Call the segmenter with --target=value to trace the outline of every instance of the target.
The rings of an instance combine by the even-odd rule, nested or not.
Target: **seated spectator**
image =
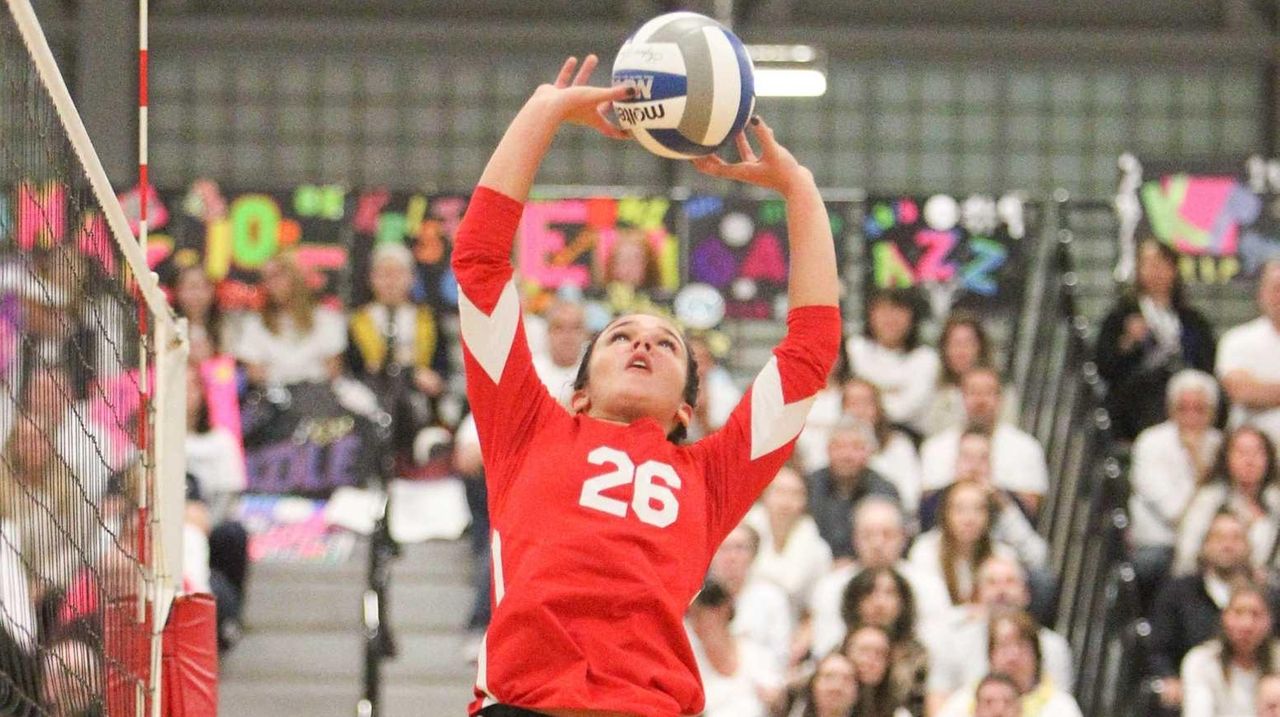
[[[1007,675],[1018,688],[1022,716],[1027,717],[1081,717],[1079,707],[1069,693],[1055,683],[1052,677],[1043,668],[1039,637],[1039,627],[1031,616],[1022,612],[1009,612],[991,618],[988,633],[988,659],[993,671]],[[975,715],[977,684],[953,694],[937,714],[941,717],[967,717]]]
[[[268,261],[262,268],[263,307],[259,313],[247,316],[234,354],[246,364],[248,379],[257,385],[278,384],[286,385],[304,382],[327,382],[339,375],[343,353],[347,346],[346,322],[339,313],[318,306],[301,269],[294,258],[288,255],[280,255]]]
[[[420,429],[439,422],[438,400],[445,391],[449,377],[449,351],[435,314],[430,307],[415,304],[411,297],[414,278],[415,262],[409,249],[398,243],[380,243],[372,253],[368,278],[373,300],[357,309],[350,316],[345,357],[350,374],[372,391],[380,407],[392,417],[392,443],[403,473],[413,461],[413,445]]]
[[[548,340],[546,352],[533,357],[534,368],[539,378],[556,400],[567,407],[572,396],[574,380],[578,372],[580,361],[588,339],[583,308],[578,304],[562,299],[555,299],[545,313]]]
[[[892,422],[922,435],[930,400],[940,368],[938,356],[933,348],[921,343],[920,332],[925,310],[918,297],[909,289],[888,288],[876,290],[867,303],[867,336],[851,336],[846,345],[853,374],[871,382],[881,390],[886,412]]]
[[[1012,679],[1002,673],[990,673],[979,681],[975,693],[973,717],[1021,717],[1022,711],[1018,686]]]
[[[1170,419],[1142,431],[1133,445],[1131,474],[1132,492],[1129,502],[1130,540],[1134,548],[1134,565],[1141,587],[1149,595],[1172,567],[1178,527],[1194,494],[1209,478],[1213,462],[1221,446],[1222,435],[1212,426],[1219,399],[1217,384],[1210,375],[1194,369],[1186,369],[1174,375],[1167,387],[1167,400]]]
[[[1048,473],[1043,449],[1035,438],[1010,424],[999,422],[999,408],[1002,402],[1000,377],[993,369],[979,367],[962,376],[961,387],[969,429],[975,429],[991,435],[991,473],[995,486],[1014,495],[1027,516],[1033,519],[1037,515],[1040,503],[1048,488]],[[967,428],[950,428],[925,441],[921,451],[923,470],[923,504],[927,504],[931,495],[955,481],[960,438]]]
[[[714,581],[708,581],[695,598],[687,614],[693,649],[702,678],[705,695],[704,717],[766,717],[783,700],[783,673],[770,651],[731,630],[730,624],[734,619],[734,599],[727,589]]]
[[[1197,490],[1180,524],[1175,554],[1174,574],[1185,575],[1194,572],[1198,546],[1202,544],[1209,525],[1215,515],[1224,507],[1237,514],[1245,525],[1250,546],[1251,559],[1254,566],[1265,566],[1272,562],[1280,512],[1280,485],[1274,448],[1266,435],[1253,426],[1243,426],[1230,432],[1220,452],[1211,481]]]
[[[774,660],[780,673],[789,666],[793,625],[791,609],[786,593],[779,586],[751,575],[751,567],[760,549],[760,538],[754,529],[744,523],[737,526],[726,538],[713,556],[708,577],[723,587],[733,601],[733,613],[731,628],[734,635],[751,641],[767,650]]]
[[[1208,320],[1187,301],[1178,269],[1178,255],[1172,248],[1152,237],[1142,240],[1137,251],[1137,266],[1134,284],[1109,312],[1101,326],[1096,348],[1096,361],[1100,374],[1107,381],[1106,405],[1115,435],[1130,442],[1142,431],[1166,420],[1166,387],[1172,375],[1183,368],[1192,368],[1212,374],[1214,366],[1215,336]]]
[[[1280,674],[1273,673],[1263,674],[1258,683],[1256,706],[1257,717],[1280,717]]]
[[[807,487],[803,478],[791,468],[784,466],[762,495],[762,500],[747,514],[746,523],[755,529],[760,537],[761,545],[752,567],[753,575],[782,587],[791,602],[793,617],[798,618],[810,599],[814,585],[829,571],[832,561],[831,550],[820,535],[816,524],[807,511]]]
[[[100,653],[91,643],[81,639],[68,637],[56,641],[43,651],[42,668],[42,695],[45,703],[44,708],[39,714],[51,717],[103,717],[107,714],[104,699],[105,685]]]
[[[975,580],[976,568],[994,554],[1016,560],[1019,556],[1014,549],[996,540],[993,534],[993,515],[1004,519],[1005,511],[996,503],[994,492],[974,482],[956,483],[944,493],[939,510],[940,517],[939,526],[921,535],[912,546],[908,558],[916,569],[941,577],[947,588],[947,594],[953,606],[968,605],[976,601]]]
[[[216,293],[216,286],[201,264],[195,264],[179,270],[174,280],[172,292],[172,302],[176,315],[188,320],[189,360],[198,365],[205,360],[226,352],[235,343],[229,336],[229,326],[223,315]]]
[[[853,717],[858,697],[858,688],[854,663],[841,652],[832,652],[820,660],[813,675],[803,691],[788,713],[788,717]]]
[[[871,425],[874,429],[878,445],[868,464],[875,471],[891,482],[897,489],[906,513],[913,516],[917,513],[920,499],[922,474],[919,456],[915,445],[909,437],[901,431],[893,428],[884,411],[878,388],[865,380],[854,378],[844,383],[843,408],[846,413]]]
[[[187,469],[198,485],[198,490],[215,523],[232,514],[235,502],[248,484],[243,454],[236,438],[225,428],[211,425],[208,406],[199,372],[194,366],[187,371],[186,404],[187,430],[184,441]]]
[[[1017,561],[1006,557],[992,556],[979,567],[976,603],[971,607],[952,611],[948,620],[937,623],[930,643],[929,702],[935,712],[953,694],[967,685],[973,684],[989,671],[988,652],[989,627],[992,616],[1005,612],[1026,610],[1032,601],[1025,571]],[[1038,633],[1039,648],[1045,671],[1061,689],[1069,692],[1074,686],[1072,656],[1069,645],[1063,637],[1046,627],[1040,627]]]
[[[948,429],[965,427],[967,419],[960,388],[961,377],[973,368],[995,366],[989,337],[981,321],[976,315],[963,311],[952,312],[944,324],[938,343],[941,355],[941,370],[938,384],[932,397],[925,425],[925,435],[930,436]],[[1004,387],[999,416],[1001,422],[1016,426],[1020,412],[1016,392],[1010,387]]]
[[[1161,704],[1168,708],[1175,708],[1182,704],[1183,688],[1178,676],[1179,665],[1191,648],[1209,639],[1218,632],[1221,612],[1228,602],[1232,584],[1248,579],[1252,574],[1247,536],[1243,521],[1230,510],[1220,510],[1211,520],[1199,554],[1198,569],[1195,574],[1174,578],[1165,583],[1157,596],[1151,619],[1152,628],[1148,672],[1156,678],[1157,692]]]
[[[827,466],[827,443],[832,429],[843,416],[843,388],[850,376],[849,364],[847,356],[847,341],[842,333],[841,346],[835,363],[828,376],[826,386],[816,394],[804,427],[795,444],[794,460],[798,462],[804,474],[810,474]]]
[[[889,637],[883,628],[871,625],[864,625],[850,631],[842,650],[854,664],[857,683],[857,704],[855,713],[860,717],[905,717],[912,714],[900,705],[898,690],[890,670],[893,652]]]
[[[1182,714],[1186,717],[1231,717],[1254,714],[1260,678],[1280,665],[1280,642],[1272,636],[1273,617],[1262,587],[1245,582],[1236,585],[1221,616],[1221,631],[1217,637],[1190,650],[1182,662],[1181,669],[1184,697]]]
[[[1272,259],[1263,266],[1259,280],[1257,300],[1261,311],[1261,317],[1226,331],[1217,351],[1217,373],[1232,404],[1230,426],[1237,426],[1250,423],[1262,429],[1274,443],[1280,443],[1280,361],[1275,360],[1280,353],[1280,259]]]
[[[916,621],[914,599],[905,579],[891,568],[867,568],[853,578],[846,589],[842,602],[841,613],[848,632],[844,649],[859,666],[859,688],[866,700],[861,707],[871,713],[885,713],[884,707],[904,708],[910,714],[920,717],[925,712],[925,697],[929,666],[928,652],[916,637]],[[851,647],[856,650],[855,634],[865,627],[875,628],[886,640],[889,678],[884,686],[881,679],[867,680],[863,665],[856,653],[849,652]]]
[[[722,427],[742,397],[743,392],[734,383],[726,369],[719,365],[715,354],[706,336],[694,333],[689,338],[689,346],[696,363],[699,387],[698,396],[691,421],[688,439],[693,441],[710,434]]]
[[[922,571],[902,559],[907,540],[903,513],[900,506],[890,498],[872,495],[860,502],[853,510],[853,542],[858,562],[846,562],[827,574],[815,586],[809,608],[812,637],[811,651],[815,655],[823,655],[838,647],[847,632],[842,609],[845,591],[851,580],[864,570],[880,568],[891,568],[905,579],[910,588],[916,611],[917,630],[922,634],[938,619],[949,611],[950,605],[945,584],[934,572]]]
[[[899,494],[892,484],[869,467],[869,460],[878,445],[872,426],[846,415],[833,429],[828,442],[828,467],[809,475],[809,511],[817,524],[819,532],[830,547],[835,558],[839,559],[852,557],[850,518],[853,506],[866,496],[876,494],[898,500]]]

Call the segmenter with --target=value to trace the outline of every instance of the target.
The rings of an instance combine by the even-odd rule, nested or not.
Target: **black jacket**
[[[900,500],[896,486],[867,467],[857,476],[852,494],[848,496],[840,495],[828,468],[817,471],[808,477],[809,511],[816,523],[821,537],[827,542],[836,558],[853,556],[852,535],[852,509],[863,498],[872,494],[882,495],[896,501]]]

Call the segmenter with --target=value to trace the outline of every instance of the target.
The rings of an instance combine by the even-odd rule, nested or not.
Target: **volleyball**
[[[635,96],[613,104],[620,125],[648,150],[662,157],[684,159],[710,154],[730,140],[749,120],[755,103],[753,65],[743,44],[731,31],[709,17],[694,12],[672,12],[644,23],[620,48],[612,69],[612,84],[634,87]]]

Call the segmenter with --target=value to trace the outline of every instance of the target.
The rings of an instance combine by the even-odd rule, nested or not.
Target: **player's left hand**
[[[698,171],[711,176],[730,179],[777,191],[785,195],[800,182],[813,183],[812,174],[796,160],[792,154],[776,140],[773,131],[758,115],[750,120],[749,128],[762,148],[758,155],[752,147],[745,130],[737,135],[735,142],[740,161],[730,163],[713,154],[691,160]]]

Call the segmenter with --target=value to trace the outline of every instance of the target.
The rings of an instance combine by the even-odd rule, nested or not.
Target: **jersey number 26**
[[[679,489],[682,483],[673,466],[649,459],[637,467],[626,453],[603,445],[591,451],[586,458],[594,465],[611,466],[613,470],[586,480],[583,484],[579,502],[582,506],[623,518],[627,516],[628,504],[622,500],[604,495],[604,491],[621,485],[634,484],[630,507],[641,522],[661,528],[671,525],[678,517],[679,503],[672,489]]]

